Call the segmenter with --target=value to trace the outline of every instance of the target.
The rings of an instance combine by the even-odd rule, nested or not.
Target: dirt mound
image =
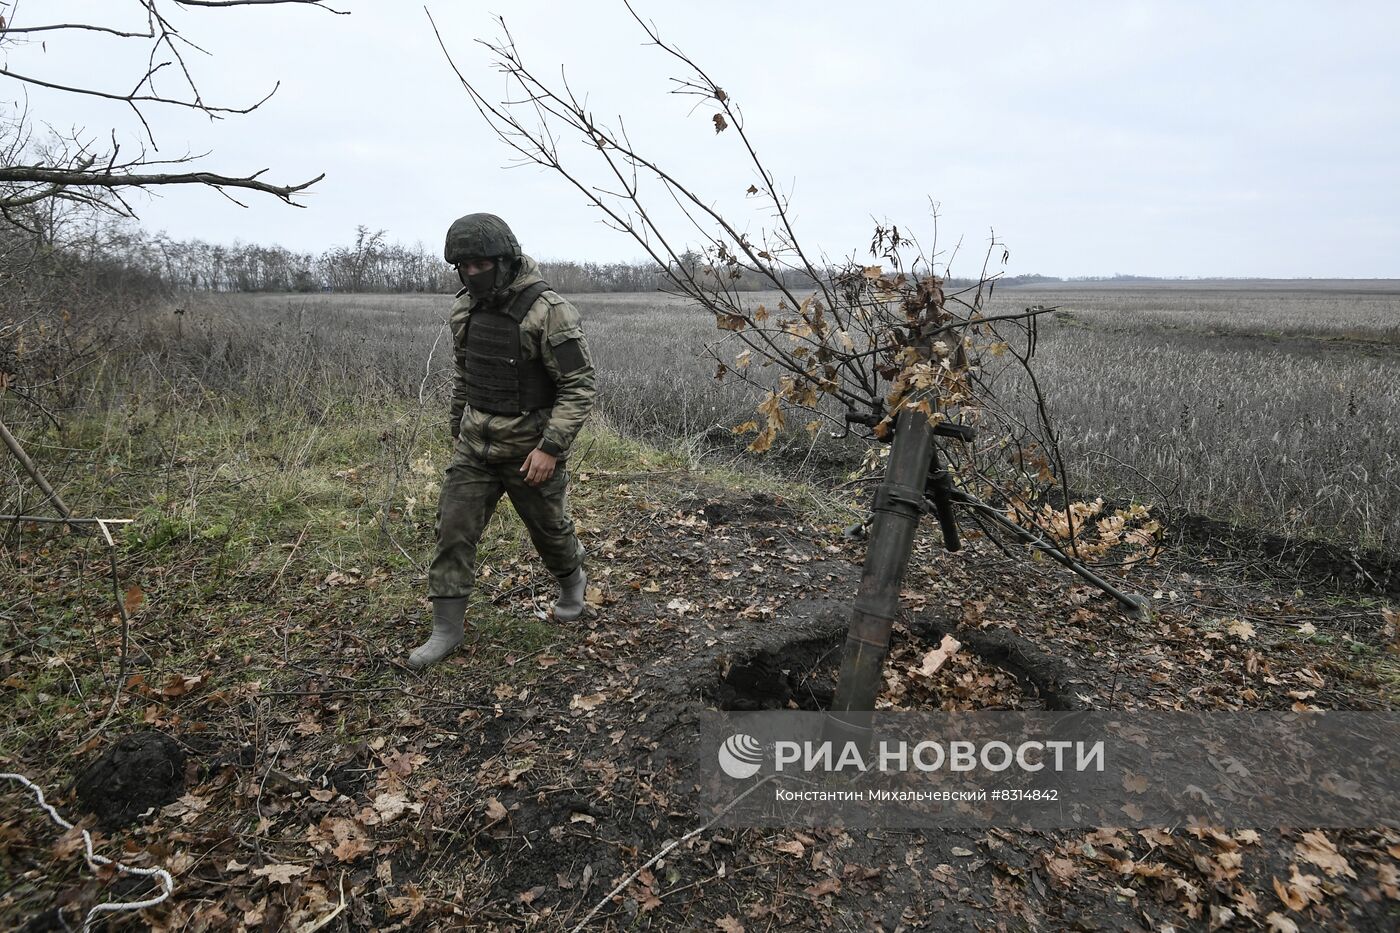
[[[715,526],[731,523],[781,522],[793,519],[796,514],[781,498],[760,492],[755,492],[745,497],[723,496],[716,498],[689,498],[678,503],[680,510],[702,515],[710,525]]]
[[[185,753],[172,738],[156,731],[142,731],[125,736],[86,769],[76,782],[76,792],[84,810],[97,816],[102,826],[112,828],[134,822],[141,814],[174,801],[184,790]]]

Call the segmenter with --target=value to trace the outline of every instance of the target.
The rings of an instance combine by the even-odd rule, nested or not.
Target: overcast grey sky
[[[873,218],[891,219],[930,239],[929,199],[941,203],[940,246],[964,242],[953,272],[975,272],[991,229],[1009,246],[1009,273],[1400,278],[1400,4],[1389,2],[1099,2],[677,3],[637,0],[637,9],[707,69],[738,103],[769,167],[790,191],[800,237],[835,256],[868,244]],[[288,183],[327,173],[298,210],[258,197],[243,210],[204,190],[174,190],[136,204],[146,225],[180,238],[257,241],[313,251],[349,240],[357,223],[437,249],[448,222],[464,212],[492,211],[511,221],[527,251],[540,258],[629,259],[642,255],[635,243],[608,228],[560,178],[535,167],[506,169],[512,155],[482,123],[438,48],[421,3],[332,0],[348,17],[284,6],[182,12],[177,22],[212,55],[191,59],[206,100],[246,104],[281,79],[282,89],[257,113],[216,122],[165,108],[148,110],[163,155],[213,150],[206,166],[229,174],[269,168],[269,177]],[[634,143],[725,210],[746,211],[741,193],[752,179],[733,133],[715,135],[709,113],[666,91],[676,69],[652,47],[619,2],[428,2],[460,67],[490,93],[506,91],[475,38],[499,35],[491,14],[502,11],[526,59],[552,77],[561,65],[601,119],[623,115]],[[47,43],[10,47],[5,60],[13,71],[113,88],[130,87],[141,64],[97,36],[49,34]],[[29,108],[57,128],[76,126],[135,145],[140,128],[122,106],[29,91]],[[16,24],[80,20],[125,23],[126,0],[20,0]],[[16,82],[0,80],[0,99],[20,100]],[[755,231],[763,216],[741,217]]]

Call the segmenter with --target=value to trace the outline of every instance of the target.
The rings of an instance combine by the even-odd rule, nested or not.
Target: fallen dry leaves
[[[1302,841],[1295,846],[1295,852],[1299,858],[1309,862],[1324,870],[1329,877],[1344,875],[1355,880],[1356,875],[1345,858],[1341,855],[1330,839],[1322,831],[1309,831],[1302,834]]]
[[[296,878],[310,871],[310,866],[289,864],[273,864],[251,871],[255,877],[263,877],[276,884],[290,884]]]

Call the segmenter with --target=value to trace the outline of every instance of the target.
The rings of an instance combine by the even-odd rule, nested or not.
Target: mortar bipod
[[[929,470],[926,480],[924,492],[925,502],[924,511],[933,513],[940,526],[946,549],[952,553],[961,549],[961,542],[954,512],[953,487],[952,475],[940,464],[938,443],[931,444]],[[946,437],[970,443],[975,438],[976,432],[974,426],[944,421],[934,425],[931,432],[937,437]]]
[[[953,509],[955,498],[952,477],[940,464],[937,444],[932,445],[930,465],[921,501],[915,503],[912,498],[895,490],[877,491],[871,515],[864,520],[845,529],[842,535],[848,539],[863,538],[875,511],[894,503],[913,506],[921,512],[935,514],[942,532],[946,548],[950,551],[960,551],[961,541]],[[932,427],[933,435],[969,442],[975,439],[976,431],[971,425],[940,422]],[[850,411],[844,416],[847,424],[857,423],[873,427],[881,421],[881,416]],[[883,440],[887,443],[892,442],[895,433],[892,429]]]
[[[940,465],[938,446],[935,442],[931,447],[930,465],[925,487],[926,508],[934,514],[939,524],[947,550],[953,553],[961,549],[961,542],[953,507],[953,484],[951,474]]]

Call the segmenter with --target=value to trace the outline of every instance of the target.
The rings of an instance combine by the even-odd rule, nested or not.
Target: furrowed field
[[[1076,490],[1083,494],[1129,496],[1285,534],[1315,537],[1393,552],[1400,540],[1400,284],[1337,282],[1282,287],[1155,284],[1136,288],[1040,286],[998,290],[992,312],[1043,304],[1056,310],[1042,319],[1036,351],[1038,368]],[[208,378],[232,371],[285,373],[317,360],[387,391],[438,400],[450,379],[451,358],[442,323],[449,301],[442,296],[238,296],[203,299],[181,323],[183,341],[207,342]],[[600,416],[620,432],[677,447],[690,458],[742,463],[750,459],[726,429],[751,417],[755,396],[731,378],[719,384],[703,348],[724,338],[706,316],[663,294],[598,294],[578,296],[600,372]],[[859,458],[858,445],[793,429],[773,463],[806,478],[836,477]],[[438,422],[445,418],[441,404],[425,409]]]

